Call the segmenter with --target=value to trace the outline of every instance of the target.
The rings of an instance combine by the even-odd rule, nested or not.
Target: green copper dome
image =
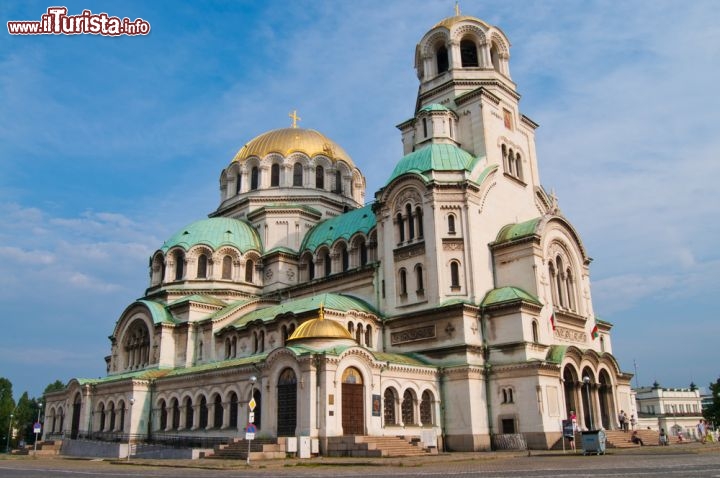
[[[342,238],[348,240],[355,234],[359,232],[366,234],[376,226],[376,218],[370,205],[348,212],[341,215],[324,221],[316,225],[306,236],[300,249],[301,251],[308,250],[314,251],[321,245],[331,245],[338,239]]]
[[[162,245],[161,250],[165,252],[174,247],[178,246],[186,250],[198,244],[204,244],[216,250],[225,245],[235,247],[243,253],[249,250],[256,250],[262,253],[262,246],[259,236],[253,227],[241,220],[231,218],[217,217],[197,221],[183,228],[175,234]]]
[[[414,172],[418,174],[422,174],[430,171],[458,171],[462,170],[471,171],[478,160],[469,153],[454,145],[448,144],[431,144],[407,155],[400,160],[387,182],[388,183],[400,176],[407,173]]]

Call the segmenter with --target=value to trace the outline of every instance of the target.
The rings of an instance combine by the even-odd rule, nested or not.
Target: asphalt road
[[[151,463],[72,459],[59,457],[45,458],[22,457],[0,458],[0,477],[44,478],[67,477],[101,477],[105,478],[148,477],[262,477],[266,478],[331,476],[337,478],[361,476],[365,478],[384,477],[464,477],[479,476],[491,478],[518,477],[552,478],[563,477],[628,477],[701,477],[720,478],[720,447],[669,453],[650,452],[620,453],[602,456],[547,454],[529,456],[494,454],[456,454],[417,461],[398,459],[375,460],[371,462],[354,459],[329,461],[315,460],[310,461],[286,460],[267,462],[257,462],[248,467],[239,462],[204,460],[190,462],[156,461]]]

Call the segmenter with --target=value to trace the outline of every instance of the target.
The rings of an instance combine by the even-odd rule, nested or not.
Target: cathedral
[[[71,379],[64,390],[47,394],[44,437],[103,439],[117,433],[140,441],[157,437],[242,437],[251,422],[258,436],[279,441],[286,437],[311,437],[319,454],[333,454],[332,442],[339,437],[405,437],[445,451],[481,451],[499,448],[510,436],[537,450],[557,446],[562,436],[561,421],[576,414],[580,429],[617,428],[617,412],[631,409],[630,374],[623,372],[612,353],[611,324],[598,318],[593,308],[589,272],[590,259],[578,232],[560,211],[557,198],[542,187],[535,145],[536,123],[519,111],[519,93],[510,73],[510,43],[503,31],[477,18],[456,14],[437,23],[418,41],[414,56],[419,88],[413,116],[398,124],[402,145],[382,187],[367,199],[361,161],[356,162],[341,146],[318,131],[298,127],[294,112],[291,127],[275,129],[248,140],[219,173],[219,205],[207,217],[189,223],[158,247],[149,259],[149,285],[140,299],[127,306],[111,330],[106,376],[98,379]]]

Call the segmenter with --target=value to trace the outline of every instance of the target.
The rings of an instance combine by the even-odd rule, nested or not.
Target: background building
[[[556,197],[541,187],[534,137],[537,124],[519,111],[520,96],[510,74],[510,43],[501,30],[474,17],[455,15],[434,25],[415,48],[415,66],[420,84],[413,116],[399,124],[403,150],[371,204],[365,205],[365,179],[358,165],[339,145],[318,131],[298,127],[295,113],[290,127],[269,131],[245,143],[220,174],[219,208],[175,233],[150,257],[150,284],[143,297],[127,307],[113,328],[105,378],[71,380],[64,391],[47,395],[45,435],[115,439],[122,433],[134,438],[236,436],[247,426],[252,398],[258,434],[269,438],[307,436],[318,439],[321,453],[333,453],[336,440],[348,435],[421,437],[424,445],[454,450],[486,450],[512,436],[535,448],[552,448],[561,437],[561,423],[574,409],[582,428],[616,428],[617,411],[631,408],[630,374],[622,372],[612,353],[611,324],[598,318],[593,308],[589,274],[590,258],[576,230],[562,214]]]

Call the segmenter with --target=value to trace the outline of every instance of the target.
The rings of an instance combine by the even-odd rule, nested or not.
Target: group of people
[[[629,419],[626,413],[622,409],[618,415],[618,420],[621,428],[624,432],[628,432],[630,430],[634,430],[637,422],[635,416],[636,415],[631,415]]]

